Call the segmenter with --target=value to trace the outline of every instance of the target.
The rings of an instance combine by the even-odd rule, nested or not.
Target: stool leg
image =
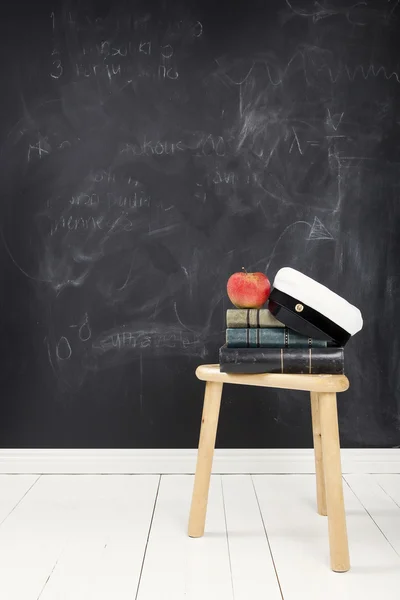
[[[332,570],[338,572],[349,571],[350,565],[343,491],[340,452],[340,447],[337,412],[336,393],[319,393],[320,422],[321,426],[323,460],[324,464],[326,499],[328,519],[331,565]]]
[[[200,537],[204,534],[210,479],[219,415],[223,384],[215,382],[207,382],[205,392],[201,427],[196,470],[192,500],[189,520],[188,535],[191,537]]]
[[[319,397],[317,392],[310,392],[311,400],[311,405],[312,423],[314,446],[316,477],[317,503],[317,511],[320,515],[327,516],[324,474],[324,469],[322,451],[322,446],[321,431],[320,418]]]

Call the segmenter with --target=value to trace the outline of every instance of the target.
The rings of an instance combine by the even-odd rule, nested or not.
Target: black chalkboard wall
[[[399,311],[400,237],[400,84],[399,45],[400,7],[396,1],[259,0],[178,2],[13,2],[2,8],[1,27],[1,297],[0,444],[4,447],[84,447],[183,448],[197,445],[203,387],[193,376],[197,364],[217,361],[217,350],[224,340],[224,314],[229,305],[225,290],[227,276],[243,267],[266,272],[272,278],[281,266],[292,266],[315,278],[360,307],[365,319],[364,330],[349,343],[346,354],[351,390],[340,397],[339,409],[343,445],[359,447],[400,445]],[[237,388],[226,388],[217,445],[224,447],[308,447],[311,443],[309,404],[303,394]]]

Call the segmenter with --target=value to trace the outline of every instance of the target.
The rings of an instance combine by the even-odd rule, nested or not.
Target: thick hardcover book
[[[268,309],[227,309],[227,328],[256,328],[279,327],[285,327],[285,325],[276,319]]]
[[[219,355],[221,372],[242,374],[273,373],[314,374],[344,374],[344,353],[342,347],[310,348],[229,348],[225,345],[220,348]]]
[[[328,345],[326,340],[315,339],[304,336],[288,328],[276,327],[270,327],[268,328],[228,328],[226,331],[226,346],[232,348],[258,348],[262,347],[271,348],[302,348],[317,347],[322,348]]]

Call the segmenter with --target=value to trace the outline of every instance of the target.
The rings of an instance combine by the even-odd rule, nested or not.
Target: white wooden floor
[[[313,475],[214,475],[212,479],[205,536],[200,539],[188,539],[186,531],[193,477],[188,475],[155,476],[137,475],[0,475],[0,600],[232,600],[339,600],[400,599],[400,475],[353,475],[345,477],[345,492],[352,570],[345,574],[333,574],[329,568],[327,520],[316,513]]]

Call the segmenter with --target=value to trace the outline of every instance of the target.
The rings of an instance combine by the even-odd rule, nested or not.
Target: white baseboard
[[[98,449],[0,449],[0,473],[17,474],[21,473],[98,474],[191,474],[195,472],[197,450],[191,449],[174,450],[164,449]],[[214,458],[213,472],[230,474],[249,473],[314,473],[314,458],[312,449],[216,449]],[[343,473],[400,473],[400,449],[342,449],[342,465]]]

